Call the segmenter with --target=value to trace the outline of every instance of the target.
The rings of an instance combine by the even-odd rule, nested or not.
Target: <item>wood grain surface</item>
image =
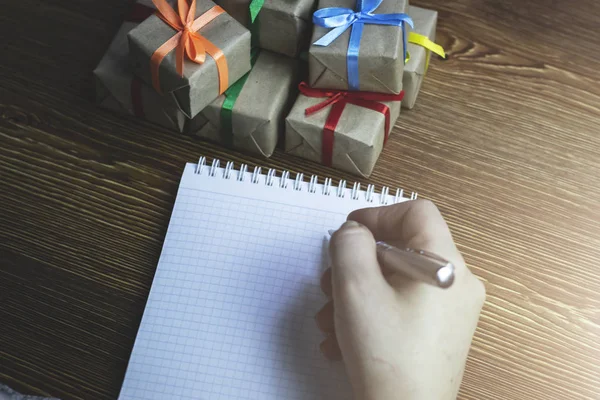
[[[471,268],[486,284],[488,296],[469,359],[460,398],[464,400],[596,400],[600,399],[600,39],[600,2],[592,0],[553,1],[549,0],[414,0],[417,5],[440,10],[438,41],[449,51],[448,61],[434,60],[415,109],[403,113],[369,183],[411,189],[436,202],[450,224],[458,244]],[[199,155],[353,180],[351,176],[277,152],[271,160],[257,159],[132,119],[119,117],[98,109],[93,103],[92,72],[130,6],[123,0],[2,1],[0,16],[0,314],[0,381],[22,392],[71,399],[113,399],[117,397],[152,280],[184,163],[196,160]]]

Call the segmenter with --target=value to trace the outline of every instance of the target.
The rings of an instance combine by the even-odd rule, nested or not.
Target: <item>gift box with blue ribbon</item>
[[[407,53],[407,28],[413,26],[412,20],[406,12],[408,7],[408,0],[319,0],[318,9],[312,17],[315,24],[311,46],[309,50],[309,83],[310,87],[356,91],[365,91],[392,94],[401,93],[403,72]]]

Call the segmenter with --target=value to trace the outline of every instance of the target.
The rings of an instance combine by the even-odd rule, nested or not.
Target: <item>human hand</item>
[[[333,298],[316,316],[317,324],[328,336],[321,345],[322,352],[330,359],[343,359],[357,400],[443,400],[456,399],[473,335],[485,297],[484,285],[469,271],[455,245],[447,225],[436,206],[432,202],[417,200],[384,207],[359,210],[349,214],[348,220],[332,237],[330,245],[331,267],[323,276],[321,284],[324,293]],[[397,246],[429,251],[449,260],[456,268],[454,285],[448,289],[441,289],[394,274],[390,275],[381,270],[376,254],[375,239]]]

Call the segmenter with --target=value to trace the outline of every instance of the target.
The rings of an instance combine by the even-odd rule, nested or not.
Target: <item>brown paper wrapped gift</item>
[[[191,4],[196,4],[194,24],[203,25],[196,33],[200,36],[201,45],[195,49],[199,55],[204,47],[207,51],[205,61],[201,64],[191,61],[188,55],[184,55],[183,68],[177,68],[176,55],[179,49],[174,48],[159,62],[155,59],[167,43],[173,43],[173,46],[181,46],[181,42],[172,38],[178,35],[186,35],[190,33],[187,29],[177,30],[156,15],[150,17],[129,33],[130,55],[135,74],[162,93],[172,93],[180,108],[188,117],[192,118],[213,101],[231,85],[250,70],[250,32],[210,0],[186,0]],[[178,12],[173,10],[172,16],[180,18]],[[204,25],[207,16],[215,17]],[[220,59],[220,68],[214,58]],[[218,57],[221,52],[224,58]],[[186,25],[179,21],[179,25]],[[183,77],[179,75],[183,71]]]
[[[134,6],[132,11],[120,28],[94,72],[96,83],[96,89],[97,103],[102,107],[123,114],[133,115],[147,120],[158,125],[180,132],[190,132],[207,123],[201,113],[192,120],[188,118],[178,109],[177,104],[171,95],[161,96],[150,87],[134,76],[128,57],[128,48],[127,33],[155,11],[152,4],[151,0],[140,0]]]
[[[257,55],[255,64],[240,88],[239,94],[236,98],[229,91],[209,105],[200,115],[204,115],[209,122],[196,133],[200,136],[211,139],[218,138],[220,142],[228,144],[237,149],[259,154],[265,157],[270,157],[276,147],[279,136],[283,134],[285,118],[297,93],[298,61],[288,57],[263,50]],[[224,106],[228,102],[231,113],[226,113]]]
[[[426,37],[435,42],[436,32],[436,28],[438,15],[437,11],[411,6],[410,5],[408,13],[413,20],[415,28],[410,32],[408,50],[410,55],[409,60],[404,67],[403,84],[403,89],[405,93],[404,99],[402,103],[402,107],[412,109],[414,106],[429,64],[429,59],[432,53],[424,47],[418,44],[412,43],[412,34],[415,33]]]
[[[352,92],[340,95],[335,91],[315,90],[301,84],[301,93],[286,120],[285,152],[368,178],[372,172],[386,140],[399,116],[403,92],[397,95],[379,95],[379,98],[396,99],[396,101],[369,100],[369,98],[378,99],[377,94],[371,93]],[[376,108],[387,107],[389,111],[389,119],[387,123],[385,114]],[[365,95],[366,100],[353,101],[347,96],[361,96]],[[320,91],[325,96],[309,97]]]
[[[253,37],[254,44],[261,48],[292,57],[298,56],[300,52],[308,48],[312,25],[312,13],[316,0],[265,0],[253,25],[251,22],[249,8],[252,0],[217,0],[218,4],[222,6],[229,14],[249,29],[255,37]]]
[[[345,90],[355,90],[398,94],[402,89],[402,73],[404,66],[404,49],[402,28],[398,26],[392,26],[372,24],[364,24],[358,57],[359,85],[358,89],[349,86],[347,62],[350,34],[353,28],[348,28],[342,35],[326,46],[320,46],[313,44],[332,30],[315,25],[309,52],[309,83],[311,87]],[[408,0],[384,0],[373,14],[389,14],[406,13]],[[356,0],[319,0],[317,8],[341,7],[355,10]]]

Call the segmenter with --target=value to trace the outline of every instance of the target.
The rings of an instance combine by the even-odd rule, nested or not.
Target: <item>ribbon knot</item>
[[[382,113],[385,117],[384,145],[386,144],[390,133],[391,117],[389,107],[381,102],[398,101],[402,101],[404,94],[404,90],[397,94],[386,94],[369,92],[343,91],[311,88],[303,81],[299,86],[299,90],[304,96],[315,98],[325,98],[325,100],[305,110],[305,115],[309,116],[331,105],[332,107],[328,116],[323,130],[322,145],[322,163],[327,166],[332,166],[333,156],[333,150],[335,131],[347,104],[351,104],[373,110]]]
[[[222,51],[211,42],[196,32],[225,12],[221,7],[215,6],[202,15],[195,19],[196,9],[196,0],[178,0],[178,13],[174,10],[166,0],[152,0],[157,10],[156,15],[163,21],[176,31],[175,35],[156,50],[151,59],[151,67],[153,86],[160,94],[159,66],[168,53],[176,48],[176,71],[182,78],[184,73],[184,60],[186,55],[191,62],[203,64],[208,53],[216,62],[219,76],[219,94],[223,93],[228,87],[228,71],[226,59]]]
[[[402,28],[404,59],[406,59],[407,45],[407,39],[405,23],[414,28],[413,20],[406,13],[386,14],[374,14],[374,12],[381,4],[384,0],[357,0],[357,10],[345,8],[335,7],[326,8],[318,10],[313,14],[313,22],[317,25],[327,28],[334,28],[313,44],[320,46],[327,46],[344,33],[347,29],[352,28],[348,48],[347,57],[348,85],[350,90],[359,91],[359,72],[358,57],[364,24],[368,24],[398,26]]]
[[[328,97],[327,100],[320,103],[305,110],[305,115],[309,116],[331,105],[341,102],[348,102],[344,99],[347,97],[348,92],[342,91],[334,92],[330,92],[322,91],[323,96],[319,97]],[[302,83],[301,90],[303,94],[308,93],[316,93],[311,91],[306,84]],[[314,97],[313,95],[309,97]]]

